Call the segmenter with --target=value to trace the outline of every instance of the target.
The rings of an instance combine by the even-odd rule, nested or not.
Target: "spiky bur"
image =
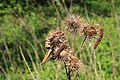
[[[63,22],[65,26],[65,28],[69,31],[73,33],[83,33],[84,26],[85,28],[88,24],[86,20],[82,18],[80,18],[80,16],[69,15],[66,19],[65,17],[65,21],[64,19]]]

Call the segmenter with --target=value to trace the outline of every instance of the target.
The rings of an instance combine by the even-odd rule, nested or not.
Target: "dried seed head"
[[[45,53],[47,54],[45,55],[43,60],[41,64],[42,64],[47,60],[50,55],[52,55],[52,56],[55,60],[58,56],[59,58],[60,51],[61,53],[62,49],[63,51],[66,46],[66,41],[67,43],[66,37],[64,32],[60,31],[51,31],[48,35],[46,39],[45,47],[49,50]]]
[[[77,73],[83,69],[83,65],[82,61],[75,56],[73,56],[73,55],[69,53],[69,51],[65,49],[66,50],[63,50],[60,54],[62,60],[65,64],[66,65],[67,65],[70,70],[70,71],[77,72]]]
[[[94,45],[94,49],[96,49],[103,37],[104,31],[103,33],[103,28],[99,28],[98,26],[100,25],[96,24],[93,24],[91,25],[90,25],[84,28],[83,31],[85,36],[90,39],[97,36],[98,38]],[[99,36],[98,37],[98,35],[99,35]],[[84,40],[85,42],[85,39]]]
[[[103,37],[104,32],[102,31],[104,31],[101,27],[99,30],[100,34],[99,37],[96,42],[94,46],[94,48],[95,50],[101,41]]]
[[[52,57],[56,59],[56,58],[60,58],[65,64],[66,66],[67,64],[68,69],[73,72],[77,72],[77,73],[82,70],[83,63],[82,62],[82,61],[75,56],[71,55],[75,52],[67,45],[67,42],[66,37],[64,32],[60,31],[54,31],[49,33],[47,39],[46,37],[46,42],[45,46],[48,50],[48,51],[44,58],[42,62],[42,64],[47,60],[50,54],[52,54]]]
[[[51,49],[52,49],[51,54],[52,54],[52,58],[55,59],[58,57],[59,57],[60,52],[63,50],[64,50],[64,47],[65,49],[67,45],[66,41],[67,43],[66,37],[64,32],[60,31],[51,31],[48,35],[46,39],[46,43],[45,46],[48,50]]]
[[[48,35],[46,39],[45,47],[48,49],[49,49],[58,45],[61,43],[65,43],[65,45],[67,41],[66,38],[65,33],[61,31],[51,31]]]
[[[67,18],[66,17],[64,21],[63,21],[65,26],[67,30],[73,33],[79,32],[77,33],[83,33],[83,28],[87,26],[88,25],[87,21],[86,21],[82,18],[81,18],[78,16],[71,15],[69,16]]]
[[[98,34],[98,26],[95,24],[91,25],[90,25],[86,27],[83,29],[84,35],[85,35],[90,39],[94,37]]]

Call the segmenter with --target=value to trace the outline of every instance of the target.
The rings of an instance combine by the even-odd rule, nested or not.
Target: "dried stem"
[[[7,78],[9,80],[10,80],[9,76],[7,74],[1,65],[0,64],[0,68]]]
[[[85,35],[85,37],[82,42],[77,52],[76,51],[76,56],[79,51],[80,51],[84,44],[87,38],[87,35]]]
[[[66,80],[71,80],[71,71],[67,66],[65,62],[64,62],[66,73],[66,78],[67,76]]]
[[[10,56],[10,51],[9,50],[6,42],[4,42],[4,45],[9,58],[10,62],[12,62],[11,55]]]
[[[66,72],[66,77],[67,77],[67,72],[68,74],[67,69],[67,64],[66,66],[65,61],[64,63]],[[67,79],[67,78],[66,78],[66,79]]]
[[[19,46],[20,50],[20,53],[24,61],[24,62],[28,69],[33,79],[34,80],[35,80],[35,78],[32,72],[31,71],[29,66],[24,56],[21,46]]]
[[[32,63],[34,70],[37,75],[38,78],[39,76],[39,74],[34,61],[33,60],[33,59],[28,49],[27,48],[27,53]]]
[[[71,80],[71,71],[68,67],[67,79],[67,80]]]
[[[82,42],[81,47],[81,49],[83,45],[87,38],[87,35],[85,35],[85,37]]]

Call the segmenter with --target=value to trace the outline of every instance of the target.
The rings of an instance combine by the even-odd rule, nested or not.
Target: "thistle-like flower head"
[[[82,33],[83,32],[83,28],[87,26],[88,25],[87,21],[86,21],[82,18],[79,17],[81,16],[77,16],[72,15],[68,16],[67,19],[66,17],[64,21],[63,21],[65,26],[67,30],[73,33]]]
[[[51,31],[48,35],[46,39],[45,47],[48,49],[57,47],[58,45],[62,43],[66,44],[67,40],[66,39],[65,33],[61,31]]]
[[[98,25],[96,24],[91,24],[89,25],[83,29],[84,35],[85,35],[90,39],[94,37],[98,34]]]

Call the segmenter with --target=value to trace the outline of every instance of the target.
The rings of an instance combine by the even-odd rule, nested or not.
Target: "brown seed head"
[[[82,70],[81,67],[82,69],[83,64],[81,60],[76,57],[77,56],[71,55],[75,52],[67,45],[67,42],[66,37],[64,32],[60,31],[54,31],[49,33],[47,39],[46,37],[46,42],[45,46],[48,50],[48,51],[44,58],[42,62],[42,64],[47,60],[50,54],[52,54],[52,57],[56,59],[56,58],[60,58],[65,64],[69,69],[70,71],[74,72],[78,72]]]
[[[94,46],[94,48],[95,50],[101,41],[103,37],[104,32],[103,28],[100,28],[99,31],[100,34],[99,37],[96,42]]]
[[[66,37],[64,32],[60,31],[51,31],[48,35],[46,39],[45,48],[46,46],[47,50],[46,55],[45,55],[43,60],[41,64],[45,63],[45,62],[49,57],[51,54],[52,56],[55,60],[58,56],[59,58],[60,51],[61,53],[62,49],[63,51],[66,46],[66,41],[67,43]]]
[[[51,31],[48,35],[46,39],[45,47],[48,49],[50,49],[50,48],[58,46],[60,43],[65,43],[65,45],[67,41],[66,38],[65,33],[61,31]]]
[[[51,31],[48,35],[46,39],[46,42],[45,46],[48,50],[51,49],[52,49],[52,52],[51,53],[53,57],[54,58],[58,57],[59,53],[66,47],[66,41],[67,43],[66,37],[64,32],[60,31]]]
[[[75,56],[74,56],[71,54],[69,52],[66,48],[65,50],[63,50],[60,54],[62,61],[67,65],[70,70],[70,71],[77,72],[77,73],[82,70],[83,66],[83,65],[82,61]]]
[[[84,35],[85,35],[89,38],[91,39],[92,37],[96,36],[98,32],[98,28],[96,24],[92,24],[94,25],[90,25],[86,27],[83,29]]]
[[[71,15],[69,16],[67,18],[66,17],[64,21],[63,21],[65,26],[67,30],[73,33],[79,32],[77,33],[82,33],[84,26],[85,28],[88,24],[87,21],[86,21],[82,18],[81,18],[78,16]]]

